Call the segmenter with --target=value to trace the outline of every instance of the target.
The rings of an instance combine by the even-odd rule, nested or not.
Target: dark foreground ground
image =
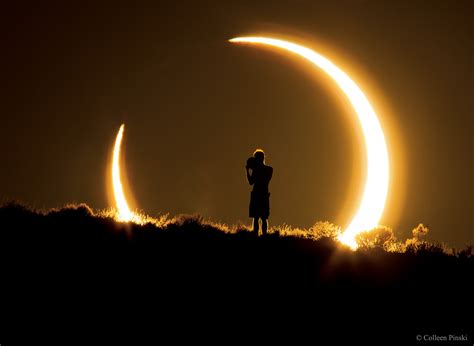
[[[258,238],[245,231],[225,233],[194,218],[184,218],[161,227],[152,224],[142,225],[118,223],[109,218],[93,216],[86,206],[62,209],[43,214],[18,205],[5,205],[0,210],[0,238],[2,271],[1,302],[3,319],[2,344],[23,344],[22,339],[31,337],[40,344],[63,343],[85,339],[86,344],[109,344],[118,339],[132,338],[129,344],[139,344],[146,340],[148,344],[220,344],[363,345],[367,344],[432,345],[474,345],[473,294],[474,257],[470,256],[451,256],[439,252],[407,253],[389,253],[379,249],[352,252],[328,238],[314,240],[274,235]],[[468,341],[454,341],[452,335],[468,337]],[[433,341],[433,337],[449,339]]]

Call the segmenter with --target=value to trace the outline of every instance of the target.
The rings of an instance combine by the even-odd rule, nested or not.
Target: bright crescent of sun
[[[357,246],[355,238],[359,232],[371,230],[377,226],[384,210],[389,184],[389,162],[386,141],[377,115],[363,92],[349,76],[328,59],[312,50],[303,46],[283,40],[263,37],[238,37],[228,41],[236,43],[245,43],[262,44],[277,47],[296,54],[306,59],[328,74],[334,80],[350,101],[357,115],[364,137],[367,159],[367,176],[362,199],[358,210],[347,228],[338,239],[355,250]]]
[[[134,215],[130,209],[126,200],[123,190],[120,174],[120,153],[123,136],[125,126],[123,123],[120,128],[116,138],[113,152],[112,171],[111,170],[112,177],[113,189],[118,215],[118,221],[130,221],[133,219]]]

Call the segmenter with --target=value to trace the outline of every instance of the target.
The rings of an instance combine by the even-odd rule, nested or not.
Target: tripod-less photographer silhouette
[[[270,195],[268,186],[273,174],[273,168],[269,166],[265,165],[265,154],[263,150],[257,149],[254,153],[254,155],[247,160],[246,171],[247,179],[250,185],[253,185],[253,190],[251,191],[251,195],[249,209],[249,217],[253,218],[253,230],[257,236],[259,232],[259,220],[261,220],[262,235],[267,234],[268,224],[268,219],[270,212],[270,208],[269,199]]]

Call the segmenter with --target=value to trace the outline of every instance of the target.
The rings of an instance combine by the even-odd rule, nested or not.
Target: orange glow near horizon
[[[112,170],[111,170],[113,189],[114,197],[116,205],[117,211],[117,219],[124,222],[133,221],[135,217],[135,215],[130,209],[126,200],[120,175],[120,157],[121,145],[123,137],[125,126],[126,125],[122,124],[117,135],[115,142],[113,153]]]
[[[349,225],[337,239],[353,249],[357,248],[355,237],[362,232],[371,230],[377,227],[384,210],[389,184],[389,161],[386,141],[378,117],[367,98],[359,87],[350,77],[327,58],[306,47],[287,41],[263,37],[239,37],[228,40],[233,43],[244,43],[261,44],[280,48],[298,55],[304,58],[328,74],[336,83],[348,98],[356,113],[363,133],[367,158],[367,175],[363,195],[358,210]]]

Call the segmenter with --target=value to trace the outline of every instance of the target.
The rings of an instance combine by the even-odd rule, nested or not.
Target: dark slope
[[[42,214],[14,203],[0,208],[0,237],[3,279],[2,291],[4,311],[12,330],[68,330],[88,332],[87,324],[99,325],[102,332],[108,323],[122,331],[135,327],[144,328],[153,340],[167,339],[171,334],[176,340],[196,338],[203,341],[214,338],[226,345],[230,340],[262,337],[267,341],[290,335],[297,345],[300,339],[327,340],[323,344],[338,344],[345,342],[389,344],[385,339],[407,344],[417,344],[415,335],[468,333],[472,324],[474,258],[450,256],[439,252],[407,253],[389,253],[379,250],[351,252],[329,238],[314,240],[273,235],[257,238],[244,230],[233,233],[225,233],[194,218],[184,218],[160,228],[152,224],[142,225],[118,223],[109,218],[94,216],[87,206],[71,207]]]

